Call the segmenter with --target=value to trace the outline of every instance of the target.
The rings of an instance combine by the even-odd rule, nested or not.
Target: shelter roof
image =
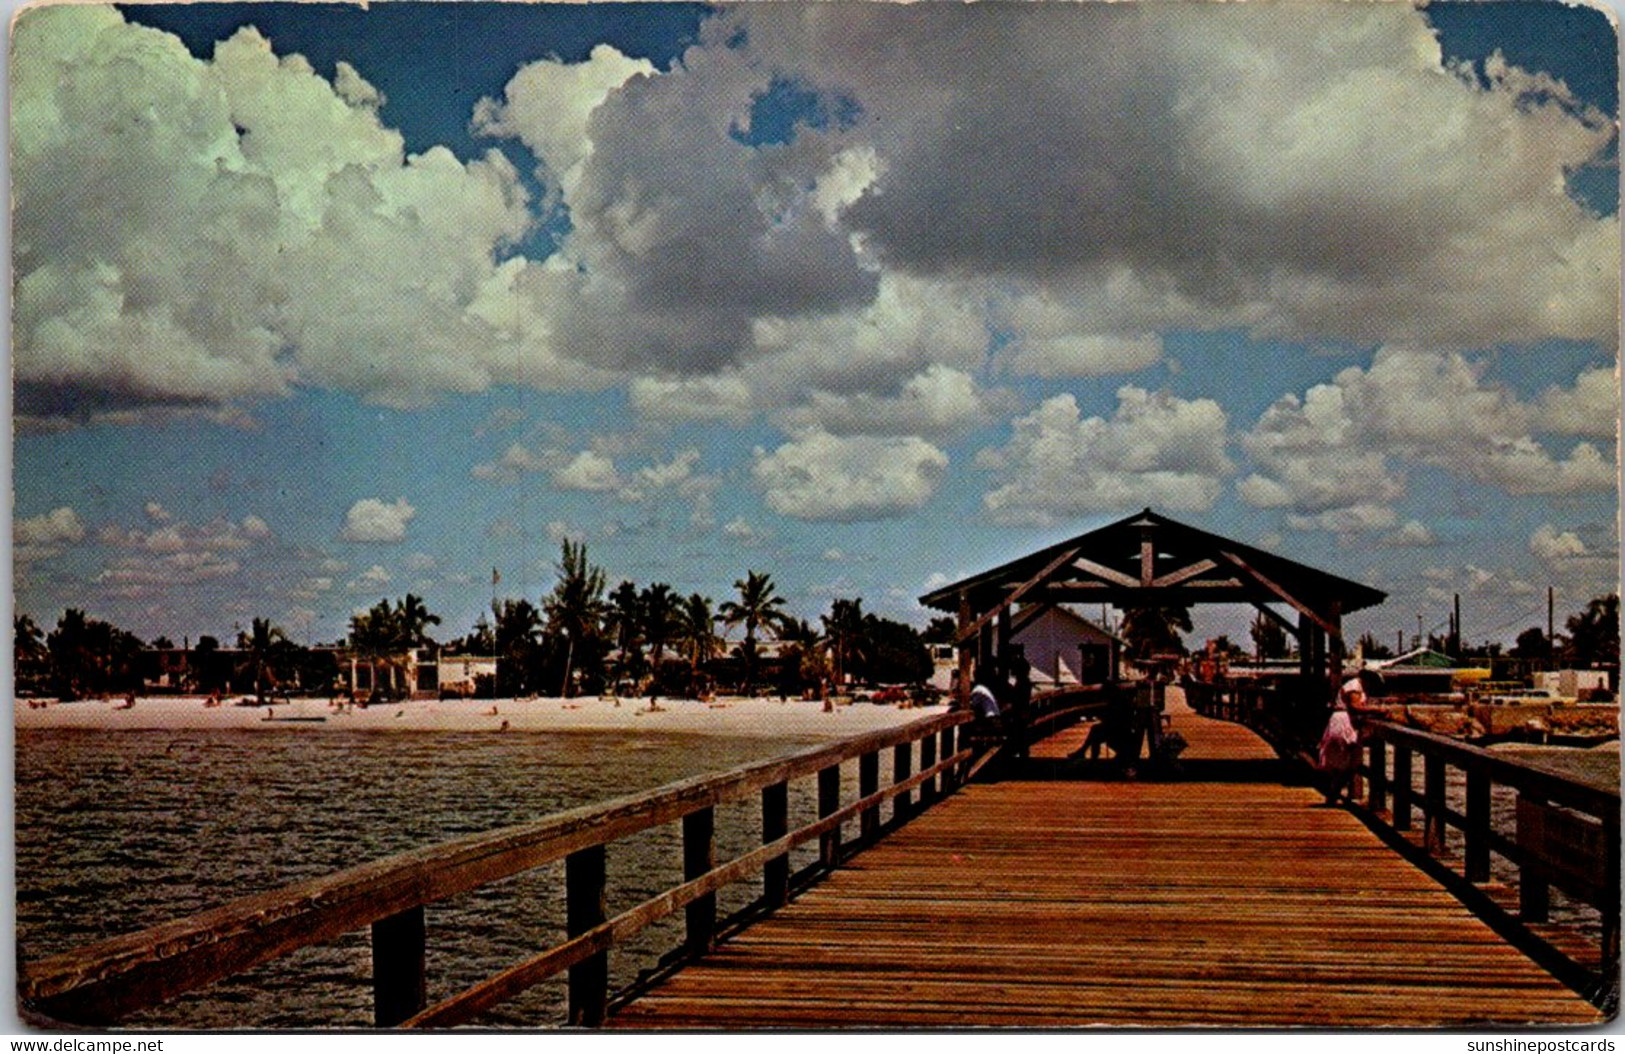
[[[1437,669],[1457,669],[1460,664],[1450,656],[1428,648],[1419,648],[1392,659],[1379,661],[1371,664],[1374,668],[1383,669],[1402,667]]]
[[[1264,604],[1285,602],[1319,620],[1375,606],[1387,597],[1380,590],[1179,522],[1147,509],[1140,513],[1055,544],[927,593],[919,599],[923,605],[949,612],[957,612],[963,594],[976,614],[1018,601],[1053,603],[1108,603],[1122,608],[1222,602]]]

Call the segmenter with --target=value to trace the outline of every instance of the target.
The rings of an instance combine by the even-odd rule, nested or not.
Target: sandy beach
[[[15,704],[15,728],[81,728],[102,730],[237,729],[327,731],[480,731],[512,733],[630,731],[737,736],[809,735],[835,738],[898,725],[942,711],[943,707],[899,709],[894,706],[863,703],[838,706],[830,713],[817,701],[724,697],[711,703],[663,698],[653,710],[647,698],[560,698],[410,701],[337,710],[324,699],[299,699],[271,706],[207,705],[203,696],[138,697],[131,708],[123,700],[62,702],[18,699]]]

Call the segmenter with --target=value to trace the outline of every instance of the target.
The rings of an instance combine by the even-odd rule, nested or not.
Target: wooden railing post
[[[1621,834],[1617,811],[1612,817],[1603,817],[1605,850],[1607,857],[1603,895],[1605,902],[1601,909],[1602,920],[1601,933],[1601,969],[1605,974],[1610,970],[1617,970],[1621,951],[1621,904],[1619,892],[1621,888]]]
[[[879,789],[879,754],[875,750],[862,755],[859,759],[859,798],[867,798],[877,793]],[[866,843],[873,841],[878,834],[880,826],[880,807],[876,805],[862,811],[860,818],[859,832],[861,840]]]
[[[1370,772],[1368,806],[1373,812],[1380,813],[1388,808],[1387,743],[1378,737],[1369,742],[1369,764]]]
[[[1480,883],[1489,881],[1490,872],[1491,787],[1488,774],[1470,769],[1466,774],[1466,818],[1464,864],[1464,876],[1469,882]]]
[[[1411,809],[1413,797],[1411,764],[1412,752],[1408,745],[1396,743],[1394,747],[1393,803],[1392,826],[1397,831],[1409,830],[1411,826]]]
[[[684,880],[689,881],[702,877],[716,867],[714,807],[705,807],[683,817],[683,846]],[[712,893],[698,898],[685,907],[687,948],[690,954],[699,955],[710,951],[714,943],[716,920],[716,895]]]
[[[1445,805],[1446,777],[1444,758],[1429,752],[1424,758],[1424,844],[1429,852],[1437,854],[1444,851],[1446,843],[1446,828]]]
[[[766,844],[776,841],[788,834],[788,786],[784,781],[765,786],[761,792],[762,820],[762,843]],[[763,901],[769,909],[780,907],[788,902],[790,860],[786,853],[767,861],[763,870]]]
[[[893,747],[893,784],[900,783],[908,779],[912,773],[912,743],[900,743]],[[893,798],[893,818],[906,818],[913,813],[910,791],[903,791]]]
[[[955,730],[952,726],[944,729],[939,733],[939,751],[941,759],[945,761],[955,755]],[[942,776],[942,787],[945,795],[953,792],[959,786],[958,765],[945,770]]]
[[[1550,890],[1543,864],[1529,856],[1519,866],[1519,917],[1526,922],[1548,922],[1550,903]],[[1529,792],[1520,792],[1520,799],[1538,805],[1545,805],[1545,799]]]
[[[602,844],[579,850],[566,856],[566,932],[569,937],[575,937],[604,922],[607,916],[606,887],[606,849]],[[568,983],[568,1022],[572,1027],[599,1028],[604,1020],[608,991],[608,951],[596,954],[569,968]]]
[[[374,922],[371,926],[371,938],[374,996],[374,1020],[377,1028],[392,1028],[426,1007],[426,983],[425,976],[426,932],[424,908],[420,905]]]
[[[929,770],[936,762],[937,742],[935,736],[927,735],[920,740],[920,765],[922,771]],[[923,782],[920,787],[920,799],[922,807],[928,805],[937,799],[937,785],[935,777]]]
[[[840,769],[837,764],[819,770],[817,779],[818,789],[818,814],[820,818],[829,816],[838,810],[840,802]],[[838,864],[841,842],[841,831],[838,827],[820,835],[820,862],[826,868],[833,868]]]

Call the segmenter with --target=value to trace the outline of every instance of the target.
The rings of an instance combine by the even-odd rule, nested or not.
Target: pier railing
[[[783,906],[795,886],[818,878],[851,852],[958,788],[975,756],[956,736],[973,717],[952,712],[622,798],[447,842],[240,899],[209,911],[19,966],[19,995],[24,1011],[45,1023],[106,1024],[311,945],[325,943],[366,926],[371,929],[375,1023],[380,1027],[451,1027],[568,970],[568,1024],[587,1028],[602,1024],[609,999],[609,951],[655,922],[682,911],[686,919],[682,954],[701,954],[711,947],[718,931],[717,890],[761,874],[760,911]],[[565,862],[566,940],[448,999],[426,1005],[427,906],[561,859]],[[651,828],[681,823],[683,881],[628,910],[606,917],[606,858],[614,842]],[[760,796],[761,845],[723,864],[716,860],[715,809]],[[789,785],[799,779],[816,780],[817,820],[789,830]],[[790,850],[817,841],[818,860],[792,876]],[[843,802],[841,764],[857,761],[856,799]],[[890,781],[881,786],[882,755],[891,753]],[[883,827],[881,806],[890,801],[892,819]]]
[[[1395,847],[1417,858],[1496,930],[1598,1006],[1611,1012],[1618,1000],[1620,885],[1620,795],[1617,788],[1599,788],[1447,737],[1379,720],[1360,721],[1364,743],[1365,815]],[[1568,898],[1595,909],[1600,917],[1594,943],[1575,939],[1572,927],[1551,925],[1551,891],[1555,888]],[[1511,865],[1492,869],[1492,855]]]
[[[1267,681],[1244,679],[1215,682],[1203,682],[1187,679],[1182,684],[1188,704],[1201,715],[1244,725],[1254,731],[1283,756],[1291,756],[1318,735],[1319,729],[1306,726],[1297,706],[1293,705],[1303,694],[1296,678],[1280,678]],[[1317,710],[1313,719],[1320,720]]]

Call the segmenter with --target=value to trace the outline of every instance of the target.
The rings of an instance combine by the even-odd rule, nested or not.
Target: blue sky
[[[1615,363],[1618,253],[1615,39],[1601,14],[1545,3],[1340,6],[763,7],[199,4],[36,10],[20,20],[12,58],[16,270],[14,516],[16,604],[48,626],[70,604],[149,636],[218,634],[268,615],[305,641],[339,638],[352,611],[413,590],[461,634],[492,594],[541,596],[563,537],[581,538],[610,575],[723,597],[748,568],[772,572],[797,614],[814,618],[837,595],[916,623],[924,590],[1146,506],[1389,590],[1390,603],[1353,621],[1383,637],[1440,623],[1458,591],[1469,638],[1507,639],[1543,619],[1548,585],[1567,612],[1618,583]],[[1198,630],[1245,635],[1246,610],[1204,612]]]

